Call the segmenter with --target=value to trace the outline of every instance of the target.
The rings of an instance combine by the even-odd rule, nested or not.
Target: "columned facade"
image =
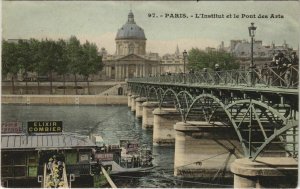
[[[149,60],[144,58],[137,55],[132,54],[118,59],[107,61],[106,62],[104,71],[107,79],[113,79],[111,80],[121,81],[127,79],[125,78],[139,77],[143,77],[151,75],[154,75],[158,73],[159,66],[158,61]]]

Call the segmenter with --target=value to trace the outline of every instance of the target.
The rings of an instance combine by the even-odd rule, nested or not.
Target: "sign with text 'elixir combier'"
[[[29,121],[28,123],[27,132],[30,133],[53,133],[62,132],[63,127],[62,126],[62,121]]]

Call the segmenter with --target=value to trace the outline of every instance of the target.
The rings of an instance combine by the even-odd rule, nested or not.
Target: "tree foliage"
[[[20,40],[17,42],[9,42],[5,40],[2,41],[2,71],[3,75],[7,75],[9,73],[15,75],[20,71],[25,72],[35,72],[41,75],[49,75],[54,72],[60,75],[71,74],[77,74],[87,76],[91,74],[95,74],[103,68],[102,59],[98,54],[98,50],[96,45],[87,41],[83,46],[78,39],[74,35],[68,40],[60,39],[57,41],[47,39],[39,40],[35,39],[25,40]]]
[[[17,64],[18,60],[17,51],[18,53],[17,46],[15,43],[10,43],[4,40],[3,39],[2,46],[2,73],[5,77],[8,74],[16,75],[20,69],[20,65]]]
[[[192,48],[188,53],[188,68],[191,69],[201,71],[203,68],[214,69],[215,64],[219,64],[220,68],[224,70],[238,69],[239,65],[235,58],[232,54],[222,51],[204,51],[197,48]]]

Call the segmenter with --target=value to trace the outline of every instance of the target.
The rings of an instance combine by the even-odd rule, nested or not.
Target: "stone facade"
[[[178,45],[177,46],[176,50],[174,54],[166,54],[162,56],[161,61],[161,72],[163,73],[167,72],[172,73],[183,73],[184,69],[183,68],[184,64],[183,55],[184,54],[180,53]],[[186,63],[187,65],[187,62]]]
[[[293,47],[292,49],[285,41],[282,45],[275,45],[275,42],[270,45],[263,45],[263,44],[262,40],[254,40],[253,49],[253,56],[254,58],[267,59],[272,59],[274,55],[280,52],[287,54],[293,51]],[[225,47],[223,42],[220,44],[219,49],[220,50],[226,51],[231,53],[237,57],[239,58],[246,59],[250,59],[251,55],[251,41],[243,40],[231,40],[230,43],[229,47]]]

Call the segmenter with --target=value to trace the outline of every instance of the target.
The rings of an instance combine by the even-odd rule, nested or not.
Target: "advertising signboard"
[[[95,157],[96,160],[105,161],[112,161],[113,159],[113,154],[111,153],[97,153],[96,152]]]
[[[63,127],[62,125],[62,121],[29,121],[27,126],[27,132],[30,133],[55,133],[62,132]]]
[[[1,122],[1,133],[22,133],[23,129],[22,128],[22,122],[19,122],[16,121],[12,122]]]

